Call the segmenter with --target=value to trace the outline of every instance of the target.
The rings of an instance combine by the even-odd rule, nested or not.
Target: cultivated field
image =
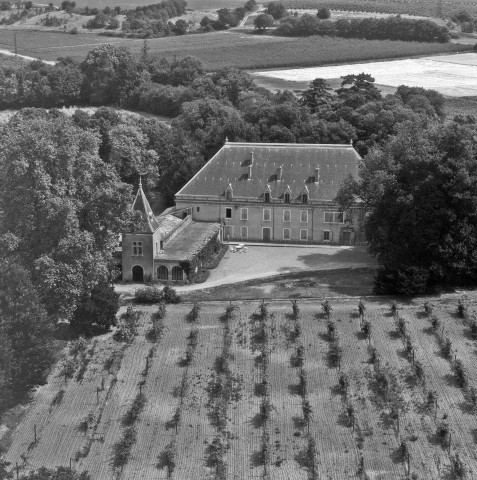
[[[58,366],[38,393],[15,432],[6,459],[26,470],[40,466],[71,465],[79,470],[88,469],[94,480],[171,478],[180,480],[206,478],[235,479],[269,478],[286,480],[363,478],[389,480],[402,479],[409,470],[421,479],[445,479],[456,453],[473,479],[477,473],[477,403],[475,361],[477,328],[468,314],[457,316],[457,297],[432,302],[433,311],[425,312],[419,302],[403,305],[391,313],[389,301],[368,300],[362,318],[358,314],[358,300],[332,300],[329,319],[318,301],[300,301],[293,309],[290,301],[268,304],[238,302],[234,308],[223,302],[211,302],[198,309],[187,303],[168,307],[164,320],[155,319],[156,337],[150,336],[155,307],[137,307],[136,335],[128,342],[117,342],[107,334],[68,354],[76,369],[66,377],[64,367]]]
[[[213,33],[149,39],[150,54],[157,57],[180,58],[187,55],[191,55],[201,60],[209,71],[228,66],[251,69],[296,66],[306,66],[378,59],[428,55],[443,52],[456,52],[470,50],[473,46],[467,45],[418,43],[414,42],[386,41],[318,37],[296,38],[259,35],[236,31],[226,31]],[[74,35],[57,32],[23,30],[17,34],[18,53],[36,57],[46,60],[55,60],[59,57],[70,56],[79,60],[83,59],[89,51],[99,44],[108,43],[127,46],[134,53],[139,54],[144,43],[143,39],[125,39],[104,37],[91,34],[82,34]],[[9,30],[0,30],[0,48],[8,48],[13,50],[13,32]]]
[[[359,72],[365,72],[371,74],[375,79],[377,84],[395,87],[403,84],[414,87],[422,87],[436,90],[445,95],[454,97],[471,96],[477,96],[477,53],[468,53],[459,55],[438,56],[425,58],[388,61],[297,69],[259,72],[254,73],[257,77],[261,77],[284,80],[287,84],[288,88],[292,88],[292,82],[309,82],[316,78],[334,79]]]
[[[440,0],[287,0],[286,5],[290,8],[318,8],[321,6],[327,6],[332,9],[341,10],[367,11],[372,12],[394,14],[410,14],[420,16],[432,16],[451,15],[462,10],[466,10],[473,14],[477,13],[477,5],[474,0],[444,0],[440,2]],[[440,3],[442,4],[442,8],[440,8]]]

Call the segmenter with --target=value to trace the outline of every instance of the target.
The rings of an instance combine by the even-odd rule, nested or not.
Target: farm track
[[[173,393],[174,388],[180,385],[180,376],[177,371],[177,360],[183,352],[185,341],[189,327],[166,314],[163,338],[155,346],[155,350],[151,365],[142,391],[147,399],[147,403],[136,424],[139,432],[136,443],[133,448],[128,462],[121,476],[124,479],[158,479],[158,470],[156,469],[157,457],[174,436],[174,430],[166,430],[165,425],[172,417],[179,402],[179,398],[174,398]]]
[[[117,374],[117,381],[114,385],[101,417],[101,421],[97,428],[95,440],[92,444],[88,455],[75,466],[79,470],[88,470],[93,479],[112,478],[113,473],[112,460],[112,452],[115,444],[121,436],[122,425],[121,421],[124,415],[128,410],[137,393],[137,384],[146,365],[146,357],[149,345],[144,336],[149,326],[149,312],[140,315],[138,334],[130,345],[125,350],[121,366]]]
[[[276,308],[272,310],[273,316],[270,321],[274,331],[274,337],[271,341],[272,345],[269,371],[271,386],[270,400],[275,410],[271,413],[270,432],[271,460],[270,475],[272,479],[285,480],[289,478],[307,480],[307,472],[300,468],[295,459],[300,452],[306,445],[302,438],[302,432],[294,428],[294,421],[302,419],[301,395],[291,393],[298,384],[298,379],[297,369],[290,367],[290,355],[293,349],[288,349],[286,339],[282,330],[288,322],[286,314],[290,312],[289,303],[278,312]],[[275,463],[283,460],[279,467]],[[294,435],[298,432],[300,436]]]
[[[213,368],[214,361],[220,350],[222,331],[217,320],[220,309],[216,309],[212,315],[208,312],[200,315],[199,336],[199,342],[192,362],[188,369],[188,390],[183,406],[183,411],[181,423],[177,438],[178,449],[177,454],[177,465],[172,478],[179,480],[206,478],[210,472],[205,463],[205,454],[206,442],[211,442],[216,432],[208,421],[206,405],[207,401],[206,387],[207,383],[207,372]],[[195,324],[190,326],[194,328]]]
[[[251,455],[260,449],[260,432],[252,425],[252,418],[259,410],[260,399],[254,395],[254,383],[260,381],[260,370],[254,367],[254,357],[251,352],[248,342],[248,331],[242,327],[242,322],[248,322],[249,307],[242,305],[237,315],[237,320],[230,326],[235,333],[232,348],[233,357],[232,366],[232,374],[241,375],[249,381],[243,385],[240,399],[228,408],[232,419],[228,427],[231,434],[230,447],[226,458],[228,478],[231,480],[260,478],[262,471],[262,467],[251,467]],[[244,345],[238,341],[239,334],[244,333]]]

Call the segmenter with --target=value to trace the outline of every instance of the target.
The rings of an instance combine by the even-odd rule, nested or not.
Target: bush
[[[465,388],[466,387],[468,383],[468,379],[467,374],[465,370],[465,368],[461,360],[455,360],[452,365],[452,368],[456,377],[458,383],[461,388]]]
[[[331,16],[331,12],[329,8],[325,7],[320,7],[317,12],[317,14],[316,16],[320,19],[329,19]]]
[[[136,303],[143,304],[150,304],[159,303],[163,298],[163,293],[159,288],[152,286],[146,286],[140,288],[135,291],[134,299]]]
[[[180,303],[181,299],[181,298],[177,293],[175,289],[167,285],[163,288],[162,293],[162,300],[167,304],[176,304]]]
[[[428,271],[424,269],[416,267],[411,267],[407,269],[390,269],[385,267],[378,269],[374,282],[374,290],[376,294],[381,295],[397,294],[408,295],[422,294],[432,291],[428,284],[430,275]]]

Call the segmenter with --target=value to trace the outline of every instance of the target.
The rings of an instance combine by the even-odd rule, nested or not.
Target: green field
[[[381,13],[400,14],[406,14],[428,16],[440,16],[444,15],[449,16],[462,10],[466,10],[474,15],[477,14],[477,3],[473,0],[456,0],[452,1],[444,0],[441,3],[440,0],[288,0],[285,4],[290,8],[317,8],[321,6],[326,6],[335,10],[344,10],[365,11]]]
[[[152,39],[148,40],[151,55],[155,57],[179,58],[190,55],[200,59],[208,70],[231,66],[248,69],[257,69],[300,66],[310,66],[425,55],[444,52],[456,52],[470,50],[471,46],[452,44],[437,44],[411,42],[347,39],[323,37],[292,38],[288,37],[261,36],[239,31],[227,31],[214,33]],[[75,35],[41,31],[24,31],[17,32],[17,38],[19,53],[40,58],[44,60],[55,60],[59,57],[68,56],[80,60],[98,44],[111,43],[127,46],[134,53],[139,53],[143,45],[143,39],[126,39],[102,37],[94,34],[81,34]],[[13,48],[13,36],[11,30],[0,30],[0,48],[7,47]]]
[[[78,8],[86,7],[102,9],[107,6],[111,7],[118,6],[125,9],[135,8],[137,6],[143,6],[158,3],[160,3],[160,0],[78,0],[76,3]],[[187,7],[195,10],[228,8],[234,8],[238,6],[241,6],[246,2],[241,0],[187,0]],[[54,3],[58,5],[62,2],[59,1]]]

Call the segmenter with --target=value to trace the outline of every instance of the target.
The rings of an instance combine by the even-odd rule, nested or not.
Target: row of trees
[[[397,16],[385,18],[341,19],[336,21],[322,20],[316,16],[306,14],[300,17],[286,17],[275,31],[276,35],[293,36],[309,36],[313,35],[330,36],[335,36],[347,38],[357,38],[385,40],[395,40],[429,42],[439,42],[444,43],[450,41],[450,35],[447,27],[440,26],[429,20],[421,20],[408,19]]]

